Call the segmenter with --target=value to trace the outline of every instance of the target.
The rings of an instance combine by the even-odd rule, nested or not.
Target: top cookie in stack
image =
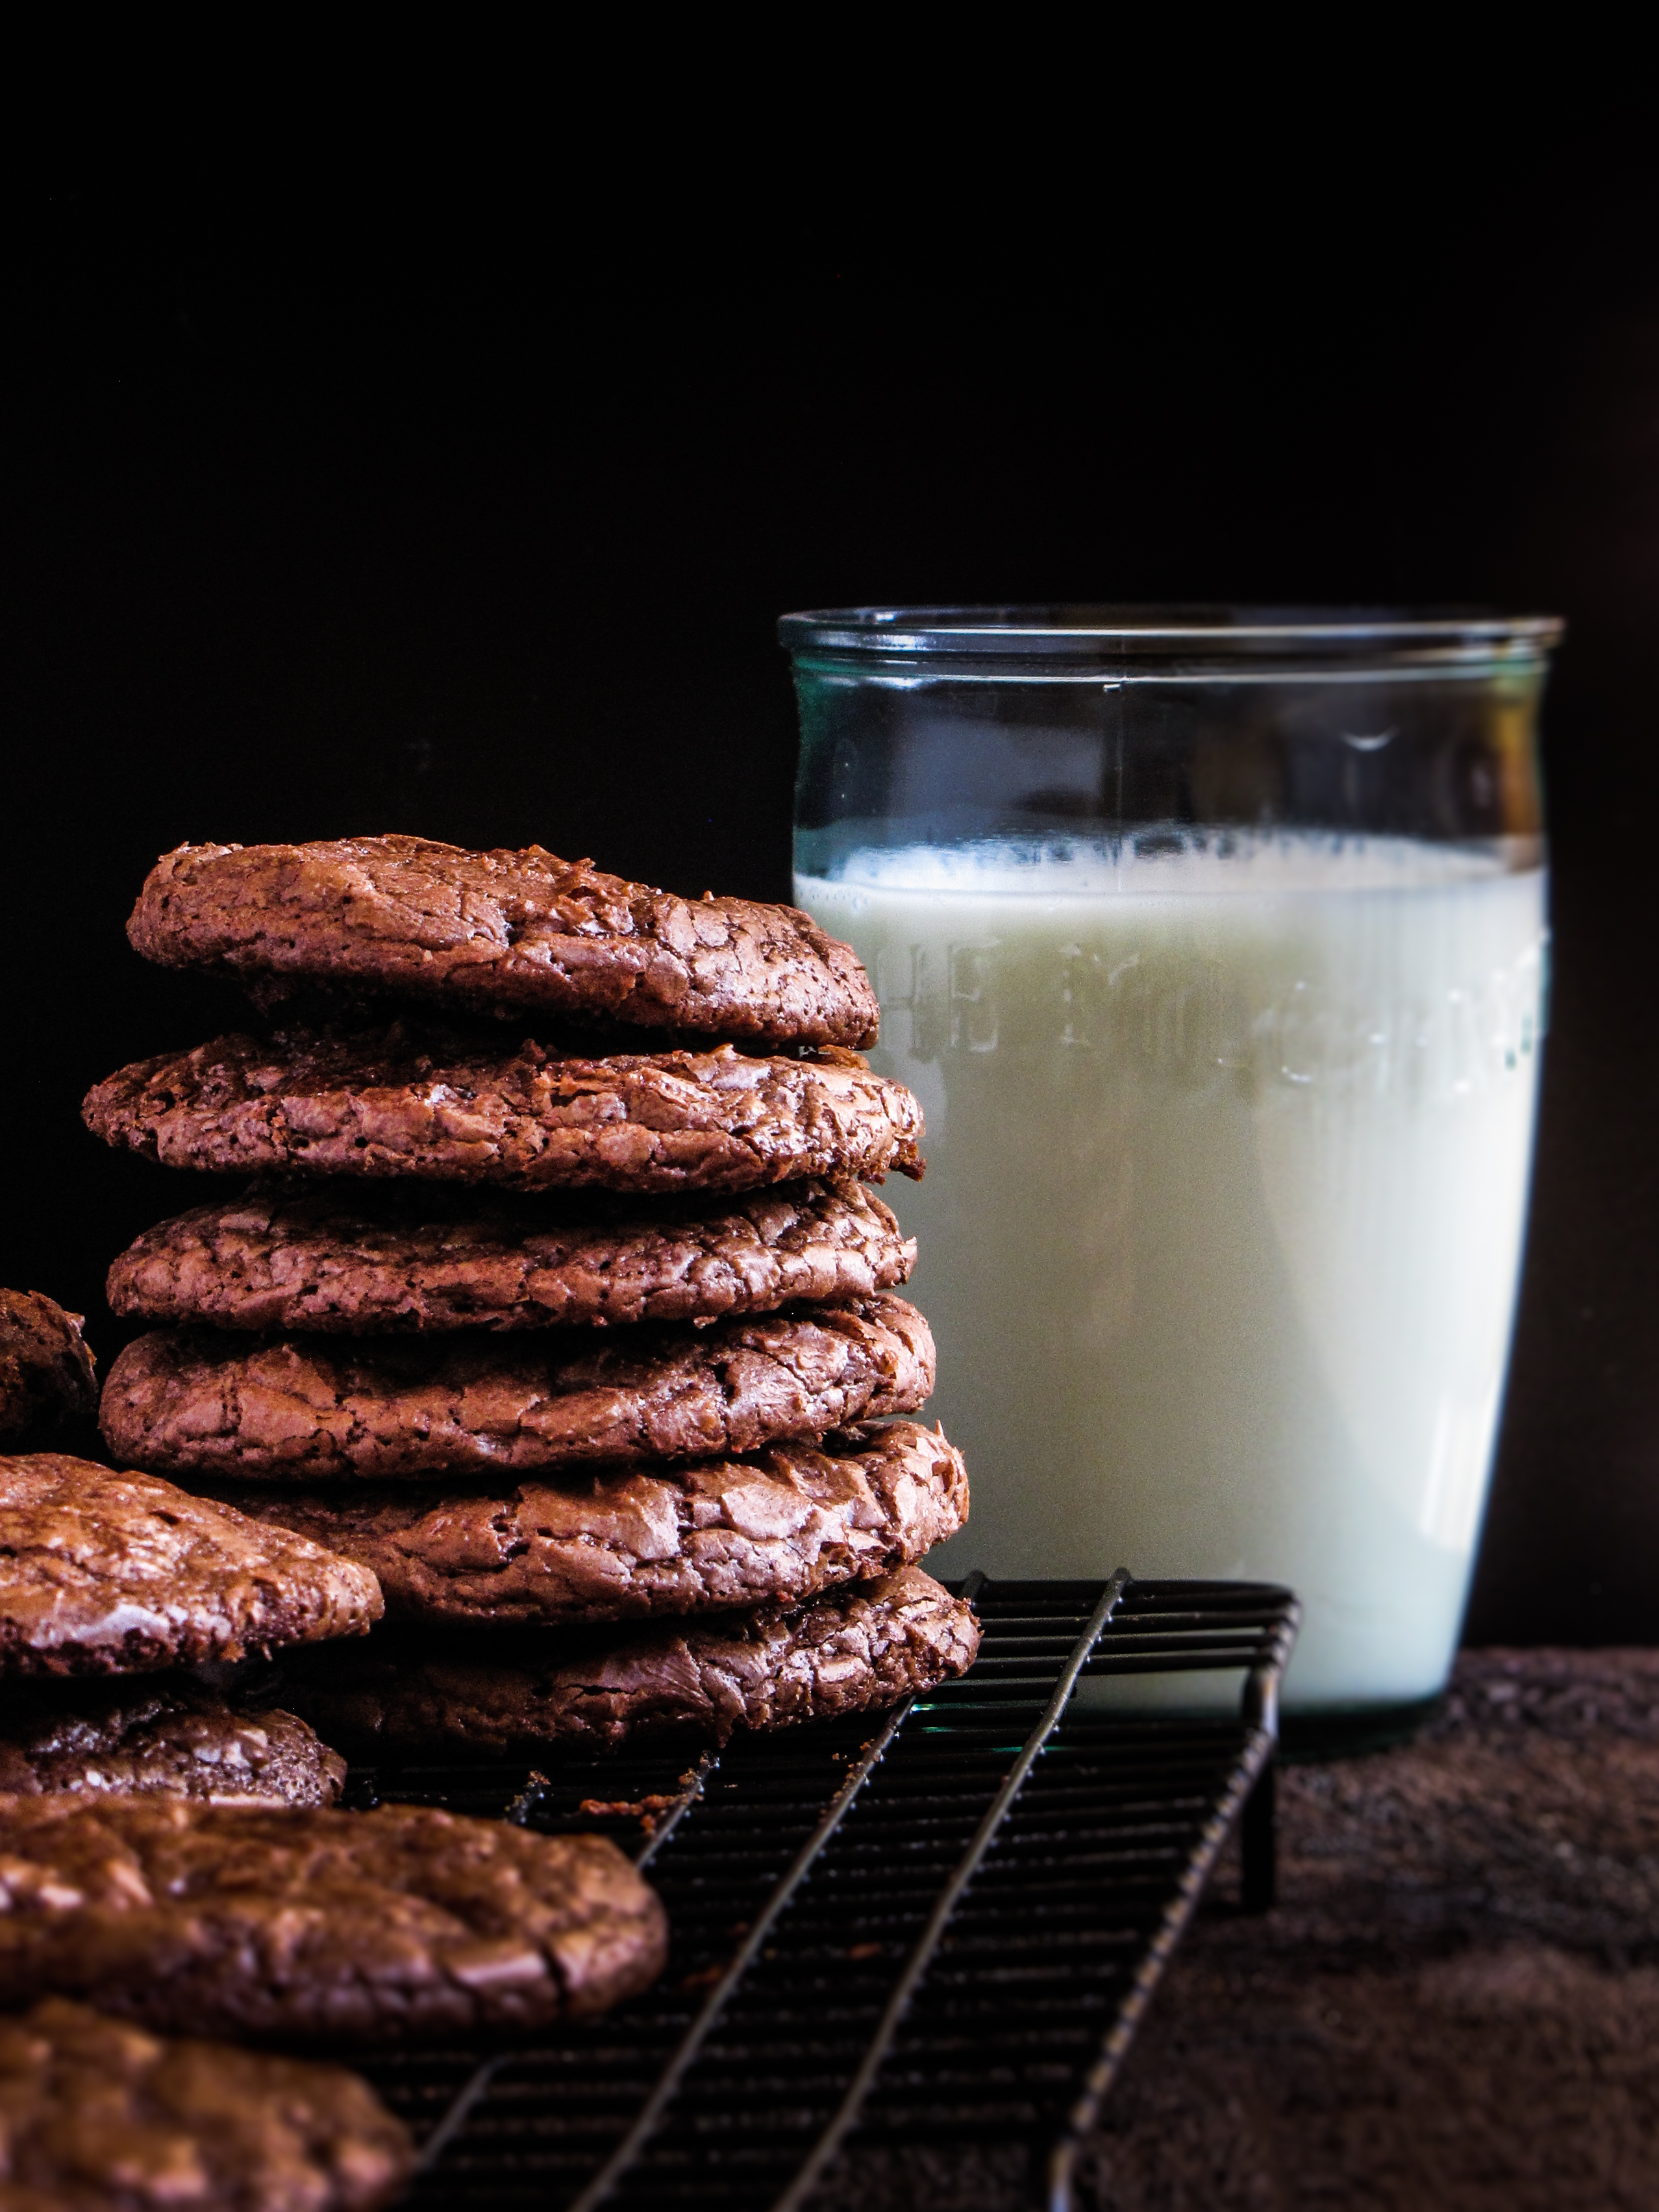
[[[477,854],[406,836],[283,847],[183,847],[151,872],[128,930],[138,950],[164,963],[228,969],[263,1001],[311,1018],[263,1040],[240,1035],[123,1069],[88,1095],[84,1118],[106,1140],[180,1167],[257,1170],[262,1180],[148,1231],[111,1271],[112,1304],[161,1325],[115,1360],[101,1402],[105,1438],[122,1461],[186,1481],[263,1486],[239,1503],[319,1534],[378,1571],[394,1614],[564,1625],[756,1606],[793,1606],[834,1583],[890,1577],[959,1526],[967,1509],[962,1463],[942,1437],[906,1419],[932,1390],[934,1351],[924,1319],[899,1296],[915,1249],[861,1179],[921,1172],[919,1106],[848,1048],[874,1039],[878,1009],[857,957],[795,910],[726,898],[686,902],[541,852]]]
[[[293,846],[183,846],[160,860],[145,884],[127,932],[137,951],[165,966],[228,968],[267,1001],[301,983],[402,992],[434,1011],[623,1021],[634,1027],[775,1046],[866,1046],[876,1040],[879,1009],[858,957],[798,909],[708,895],[696,903],[594,870],[590,861],[565,862],[540,848],[477,853],[412,836],[391,836]]]

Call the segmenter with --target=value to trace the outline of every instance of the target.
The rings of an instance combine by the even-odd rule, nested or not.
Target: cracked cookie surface
[[[542,1640],[521,1632],[441,1638],[433,1630],[391,1629],[335,1668],[298,1659],[284,1670],[283,1695],[335,1741],[363,1754],[442,1749],[459,1755],[534,1757],[551,1746],[599,1750],[638,1735],[668,1735],[723,1742],[737,1729],[766,1729],[886,1706],[966,1671],[977,1652],[980,1632],[971,1608],[915,1565],[844,1588],[794,1610],[768,1607],[678,1628],[663,1626],[606,1639],[580,1653],[548,1652]]]
[[[408,2131],[362,2081],[345,2069],[193,2039],[162,2039],[77,2002],[47,1997],[21,2016],[0,2021],[0,2137],[5,2161],[0,2197],[8,2212],[137,2212],[138,2207],[197,2207],[200,2212],[369,2212],[387,2203],[412,2172],[416,2157]]]
[[[960,1456],[939,1432],[901,1420],[810,1443],[782,1443],[747,1459],[702,1460],[664,1474],[604,1471],[551,1484],[520,1484],[507,1496],[363,1487],[238,1492],[243,1509],[276,1518],[373,1569],[393,1617],[558,1625],[709,1612],[760,1603],[795,1604],[829,1586],[873,1577],[913,1561],[961,1528],[968,1514],[968,1483]]]
[[[582,1338],[454,1338],[426,1344],[396,1339],[287,1338],[269,1342],[205,1332],[157,1332],[130,1345],[112,1364],[101,1403],[102,1428],[112,1453],[142,1467],[202,1477],[304,1480],[345,1477],[487,1480],[493,1475],[750,1452],[781,1438],[816,1436],[858,1420],[915,1411],[933,1388],[935,1347],[923,1317],[903,1298],[886,1294],[834,1306],[719,1322],[708,1328],[647,1327]]]
[[[0,1679],[8,1674],[117,1674],[236,1659],[287,1643],[362,1634],[384,1609],[372,1572],[294,1532],[248,1519],[233,1509],[192,1497],[150,1474],[120,1473],[61,1454],[0,1456]]]
[[[861,1045],[874,1041],[879,1016],[874,994],[858,957],[797,908],[727,897],[690,901],[532,848],[477,852],[410,836],[381,836],[289,845],[180,847],[155,863],[128,924],[129,939],[143,956],[167,965],[224,967],[243,978],[322,979],[398,991],[449,1008],[503,1008],[778,1043]]]
[[[880,1179],[890,1170],[921,1176],[921,1109],[906,1087],[874,1074],[859,1054],[828,1048],[811,1058],[745,1057],[731,1046],[589,1058],[555,1053],[531,1038],[514,1045],[398,1023],[356,1033],[293,1028],[265,1039],[234,1033],[194,1048],[131,1064],[92,1089],[82,1105],[85,1124],[108,1143],[173,1166],[216,1170],[418,1177],[520,1189],[598,1188],[646,1194],[745,1190],[818,1175]]]
[[[256,1801],[327,1806],[337,1802],[345,1778],[346,1763],[296,1716],[280,1710],[234,1711],[224,1697],[186,1674],[53,1685],[33,1691],[14,1684],[0,1711],[0,1795],[65,1792],[93,1796],[159,1793],[217,1803]]]
[[[665,1957],[665,1918],[659,1900],[613,1843],[592,1836],[544,1837],[506,1822],[471,1819],[428,1808],[386,1805],[369,1813],[197,1805],[155,1796],[105,1800],[28,1796],[0,1799],[0,2007],[46,1994],[95,1997],[100,2008],[158,2029],[310,2039],[396,2040],[497,2027],[522,2028],[597,2012],[649,1984]]]
[[[769,1311],[800,1298],[828,1302],[893,1288],[908,1277],[916,1251],[882,1200],[856,1182],[813,1179],[764,1188],[726,1201],[502,1197],[427,1184],[337,1187],[270,1181],[163,1222],[142,1235],[110,1269],[107,1296],[115,1312],[171,1325],[335,1334],[444,1332],[476,1327],[501,1332],[560,1326],[715,1319],[729,1313]]]

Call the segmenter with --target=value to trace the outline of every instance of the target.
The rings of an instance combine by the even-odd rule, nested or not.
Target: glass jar
[[[915,1091],[928,1118],[927,1180],[895,1200],[921,1250],[910,1291],[939,1340],[937,1413],[969,1464],[972,1522],[932,1564],[1000,1575],[1222,1575],[1289,1582],[1306,1609],[1285,1691],[1291,1711],[1375,1711],[1428,1698],[1443,1686],[1468,1592],[1500,1410],[1523,1237],[1545,1007],[1547,928],[1536,719],[1554,620],[1068,607],[860,610],[785,617],[802,723],[794,857],[796,900],[865,959],[882,1006],[876,1066]]]

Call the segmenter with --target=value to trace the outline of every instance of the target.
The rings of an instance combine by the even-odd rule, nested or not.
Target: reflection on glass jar
[[[1308,1607],[1287,1694],[1302,1707],[1406,1703],[1441,1686],[1462,1614],[1500,1405],[1525,1212],[1544,999],[1545,882],[1532,729],[1550,624],[1051,623],[1045,640],[1011,619],[986,643],[963,618],[790,617],[804,730],[795,895],[866,960],[883,1005],[878,1066],[915,1088],[928,1116],[927,1181],[896,1200],[921,1251],[913,1287],[940,1346],[936,1412],[969,1459],[973,1521],[940,1558],[954,1571],[1258,1575],[1291,1583]]]

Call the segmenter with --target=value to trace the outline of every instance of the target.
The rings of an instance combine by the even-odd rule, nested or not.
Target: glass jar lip
[[[1165,663],[1213,672],[1231,664],[1258,667],[1262,661],[1320,665],[1364,663],[1406,667],[1539,666],[1564,635],[1565,623],[1550,616],[1504,617],[1486,610],[1284,607],[1216,605],[1080,605],[866,606],[787,613],[778,621],[781,642],[793,653],[902,661],[996,659],[1091,665]]]

